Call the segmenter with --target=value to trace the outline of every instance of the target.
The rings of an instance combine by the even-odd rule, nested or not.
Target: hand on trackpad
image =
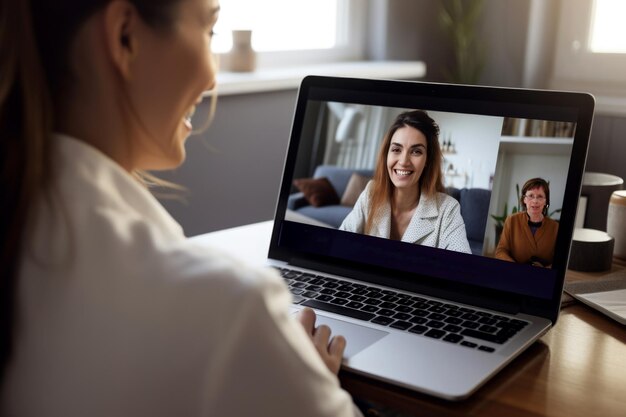
[[[364,349],[382,338],[388,334],[388,332],[374,329],[336,319],[326,317],[318,313],[317,315],[316,326],[324,324],[330,327],[333,335],[340,335],[344,336],[347,342],[346,349],[343,356],[345,359],[349,359]]]

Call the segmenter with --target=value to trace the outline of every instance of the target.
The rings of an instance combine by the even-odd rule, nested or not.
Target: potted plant
[[[446,78],[449,82],[465,84],[477,84],[485,65],[487,48],[485,39],[480,37],[480,19],[483,13],[484,5],[484,0],[441,0],[438,18],[440,26],[449,39],[454,56],[454,68],[444,70]]]

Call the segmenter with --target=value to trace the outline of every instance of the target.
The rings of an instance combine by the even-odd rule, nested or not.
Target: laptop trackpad
[[[344,321],[326,317],[318,313],[317,316],[316,325],[324,324],[330,327],[333,335],[341,335],[345,337],[347,344],[344,354],[344,358],[350,358],[390,333],[384,331],[373,329]]]

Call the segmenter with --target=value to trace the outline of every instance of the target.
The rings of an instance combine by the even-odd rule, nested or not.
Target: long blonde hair
[[[72,79],[68,58],[70,44],[81,23],[112,0],[37,0],[8,0],[0,2],[0,183],[2,191],[0,221],[0,377],[3,376],[12,351],[16,309],[16,289],[27,226],[34,202],[44,194],[53,173],[52,165],[53,145],[51,138],[55,122],[54,99]],[[173,5],[181,0],[129,0],[147,23],[155,27],[162,27],[174,20]]]
[[[387,172],[387,156],[394,133],[399,129],[406,126],[414,128],[423,133],[427,141],[427,157],[424,169],[418,183],[419,191],[432,198],[438,192],[444,192],[441,169],[442,161],[442,155],[439,143],[439,128],[435,121],[424,110],[414,110],[401,113],[396,118],[386,133],[380,148],[377,160],[370,197],[371,204],[365,225],[365,232],[369,234],[374,223],[374,219],[379,210],[386,204],[390,202],[393,195],[394,186]]]

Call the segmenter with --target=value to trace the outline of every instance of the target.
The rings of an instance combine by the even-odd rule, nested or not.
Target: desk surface
[[[345,372],[340,375],[343,386],[356,397],[371,400],[405,413],[423,416],[561,416],[566,417],[579,416],[626,417],[626,328],[613,320],[580,303],[576,303],[562,310],[556,326],[466,401],[455,403],[444,401]],[[264,222],[211,233],[194,238],[201,242],[235,254],[247,253],[246,262],[261,264],[265,260],[271,232],[272,222]],[[568,270],[567,280],[577,280],[602,275],[597,273],[588,275]],[[625,265],[616,263],[612,270],[623,269]]]

